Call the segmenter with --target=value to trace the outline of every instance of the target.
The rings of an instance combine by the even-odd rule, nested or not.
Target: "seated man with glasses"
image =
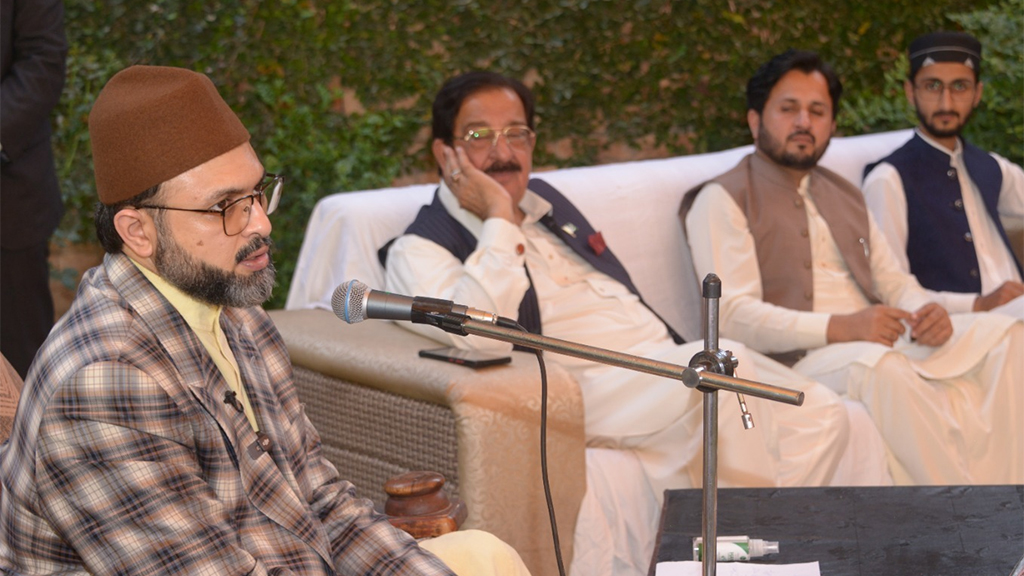
[[[332,575],[336,574],[453,575],[452,569],[374,511],[371,502],[359,499],[321,452],[320,438],[306,416],[293,384],[290,360],[279,333],[260,306],[270,295],[275,281],[268,216],[279,203],[283,178],[266,173],[249,141],[250,135],[205,75],[178,68],[133,66],[116,74],[102,90],[88,118],[97,188],[96,228],[106,254],[102,264],[86,273],[71,309],[51,332],[29,371],[9,442],[0,446],[0,572],[14,574]],[[519,575],[527,573],[516,553],[491,535],[469,530],[438,538],[431,544],[446,551],[457,565],[473,565],[472,573]]]
[[[171,210],[197,213],[216,214],[222,216],[224,233],[228,236],[238,235],[243,231],[250,221],[254,203],[258,199],[265,213],[269,216],[277,208],[283,183],[283,177],[267,173],[254,189],[253,193],[237,198],[225,198],[210,208],[206,209],[183,208],[146,204],[138,206],[138,208],[161,210]],[[267,193],[269,187],[269,199]]]
[[[620,262],[578,208],[543,179],[530,179],[535,138],[533,94],[521,82],[491,72],[471,72],[450,79],[440,88],[433,105],[433,152],[442,180],[431,204],[424,206],[404,234],[382,249],[388,291],[448,299],[514,319],[531,332],[685,366],[704,342],[686,343],[646,304]],[[634,451],[648,481],[606,497],[623,499],[598,503],[612,541],[603,542],[615,574],[646,574],[652,551],[663,490],[701,485],[702,394],[671,380],[555,354],[546,357],[569,370],[580,384],[585,410],[587,445]],[[748,397],[759,425],[748,431],[737,425],[720,427],[718,475],[723,486],[795,486],[884,482],[887,477],[880,439],[878,452],[849,467],[843,464],[850,431],[844,403],[830,390],[734,342],[721,343],[740,358],[739,375],[805,391],[805,405],[796,407]],[[511,345],[475,336],[459,337],[428,326],[400,323],[405,327],[452,346],[507,352]],[[736,424],[741,420],[736,400],[720,402],[720,419]],[[596,520],[581,516],[576,525],[585,529]]]
[[[980,42],[966,33],[936,32],[915,39],[909,47],[910,74],[904,85],[907,99],[915,108],[920,123],[912,140],[878,163],[867,166],[863,189],[868,205],[895,253],[902,270],[911,272],[926,289],[948,292],[940,302],[950,313],[994,310],[1024,318],[1024,286],[1020,261],[1014,256],[1005,223],[1012,222],[1019,233],[1024,224],[1024,170],[1001,156],[985,152],[963,140],[961,133],[982,97]]]

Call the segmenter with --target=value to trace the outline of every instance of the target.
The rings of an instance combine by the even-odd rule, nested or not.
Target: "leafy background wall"
[[[253,142],[268,170],[288,175],[285,200],[274,220],[280,282],[269,308],[283,305],[307,219],[316,201],[327,194],[429,180],[434,172],[428,146],[430,100],[445,78],[462,71],[484,67],[523,79],[537,94],[539,139],[536,167],[572,166],[718,150],[748,143],[743,96],[746,79],[769,57],[789,47],[817,50],[838,69],[846,88],[839,131],[854,134],[909,126],[914,119],[902,96],[906,44],[916,35],[936,29],[968,29],[985,42],[985,100],[968,137],[1021,163],[1024,158],[1024,0],[938,0],[928,3],[907,0],[873,3],[838,0],[650,0],[422,1],[260,0],[65,0],[67,31],[71,45],[68,82],[56,119],[56,146],[67,211],[56,242],[79,245],[93,240],[91,213],[95,198],[86,120],[95,95],[114,72],[130,64],[176,65],[208,73],[253,134]],[[59,266],[56,274],[72,285],[75,276]]]

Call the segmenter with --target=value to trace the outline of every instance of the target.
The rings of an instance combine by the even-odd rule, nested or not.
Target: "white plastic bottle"
[[[747,536],[720,536],[716,538],[717,543],[716,550],[717,561],[744,561],[770,554],[779,553],[779,543],[775,541],[768,541],[760,539],[752,539]],[[701,562],[703,554],[703,540],[700,536],[693,539],[693,559]]]

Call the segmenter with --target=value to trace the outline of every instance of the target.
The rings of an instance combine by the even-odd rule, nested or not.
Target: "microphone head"
[[[358,323],[366,319],[364,307],[365,297],[369,288],[366,284],[353,279],[338,286],[332,295],[332,307],[335,315],[350,324]]]

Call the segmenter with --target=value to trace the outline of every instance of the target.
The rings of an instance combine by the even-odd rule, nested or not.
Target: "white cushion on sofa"
[[[676,213],[683,194],[691,188],[733,167],[753,146],[745,146],[720,152],[552,171],[535,174],[551,183],[579,207],[622,261],[646,300],[688,339],[700,338],[700,296],[688,249]],[[285,308],[330,308],[333,291],[342,283],[355,278],[376,289],[383,288],[384,274],[377,258],[377,248],[403,232],[421,206],[431,201],[435,184],[333,194],[321,199],[311,215]],[[821,163],[859,185],[864,167],[888,154],[911,137],[912,129],[853,137],[834,138]]]

